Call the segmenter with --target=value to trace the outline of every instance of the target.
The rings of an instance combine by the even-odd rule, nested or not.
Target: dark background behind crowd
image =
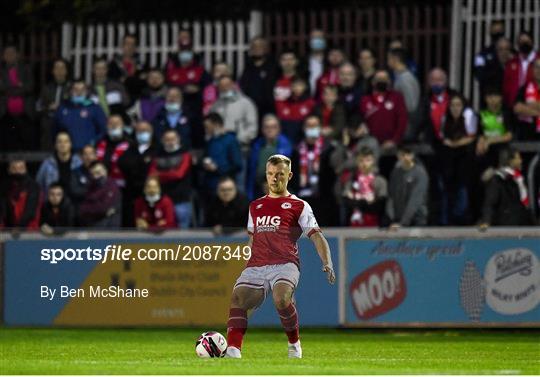
[[[513,42],[504,37],[505,24],[497,19],[490,26],[491,43],[475,55],[474,75],[480,86],[480,106],[476,109],[460,92],[449,86],[448,74],[442,67],[424,67],[428,76],[420,78],[418,66],[402,39],[391,40],[384,60],[377,60],[372,46],[362,46],[356,56],[350,56],[339,46],[332,45],[323,30],[311,30],[306,55],[290,49],[276,55],[262,36],[251,39],[246,66],[239,76],[230,62],[216,62],[208,72],[194,48],[191,31],[183,28],[177,35],[177,51],[170,54],[164,66],[152,67],[142,63],[137,53],[138,35],[125,34],[120,53],[111,60],[95,56],[90,83],[72,75],[70,62],[58,57],[51,66],[51,81],[38,89],[30,68],[21,57],[15,45],[7,43],[2,50],[0,74],[0,151],[13,153],[0,177],[0,227],[39,230],[49,235],[70,227],[109,228],[133,227],[153,231],[175,228],[211,227],[217,235],[245,225],[248,202],[265,194],[265,161],[275,152],[291,157],[294,175],[289,190],[310,203],[321,226],[386,227],[441,225],[517,226],[537,224],[539,216],[539,153],[522,153],[511,145],[516,141],[540,141],[540,55],[537,38],[524,29]],[[18,157],[16,152],[45,151],[50,155],[35,167]],[[420,153],[419,144],[428,145],[429,153]]]

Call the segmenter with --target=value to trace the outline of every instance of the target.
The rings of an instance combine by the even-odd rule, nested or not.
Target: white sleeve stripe
[[[307,236],[314,229],[319,229],[317,222],[312,210],[311,206],[305,201],[303,201],[304,206],[301,214],[298,220],[298,224],[299,224],[303,232]]]

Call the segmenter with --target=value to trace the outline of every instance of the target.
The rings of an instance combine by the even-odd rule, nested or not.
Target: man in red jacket
[[[6,227],[21,228],[27,230],[36,230],[39,228],[41,201],[41,191],[37,183],[28,175],[25,160],[14,160],[9,163],[8,170],[8,178],[0,189],[0,229]]]
[[[373,89],[371,94],[363,96],[360,101],[360,112],[368,129],[370,134],[378,140],[382,147],[382,151],[389,150],[393,150],[402,140],[407,127],[408,119],[407,111],[404,99],[401,93],[391,89],[391,84],[390,76],[386,70],[379,70],[375,74],[372,80]],[[379,172],[386,178],[388,178],[396,160],[394,156],[383,155],[379,161]]]
[[[148,175],[157,178],[161,185],[163,193],[169,196],[174,205],[174,210],[176,217],[176,222],[180,228],[185,229],[190,227],[192,218],[192,207],[191,200],[192,196],[191,179],[192,161],[190,152],[183,146],[181,136],[174,130],[166,130],[161,139],[161,146],[150,165]]]
[[[519,53],[516,56],[506,63],[504,72],[503,87],[503,96],[505,104],[508,108],[512,108],[513,106],[520,87],[521,87],[533,79],[533,64],[531,64],[534,60],[540,57],[540,53],[534,51],[533,46],[534,44],[532,34],[526,31],[521,31],[517,39]]]
[[[406,129],[408,118],[403,96],[399,92],[395,91],[390,88],[390,77],[387,71],[381,70],[376,72],[372,81],[373,85],[373,92],[369,95],[363,96],[360,101],[360,111],[370,133],[377,139],[384,149],[392,148],[401,142],[404,133]]]
[[[161,193],[161,188],[158,177],[151,177],[146,180],[144,191],[144,197],[137,198],[135,202],[135,221],[136,227],[140,230],[158,231],[176,227],[174,208],[173,202],[168,196]]]

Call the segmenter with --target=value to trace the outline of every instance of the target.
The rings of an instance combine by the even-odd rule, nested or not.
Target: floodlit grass
[[[0,373],[5,374],[540,374],[540,333],[536,331],[488,331],[476,330],[416,331],[336,330],[332,329],[302,330],[301,334],[304,356],[302,360],[288,360],[285,335],[279,330],[249,330],[243,346],[243,359],[198,359],[194,352],[195,340],[203,330],[199,329],[4,329],[0,330]]]

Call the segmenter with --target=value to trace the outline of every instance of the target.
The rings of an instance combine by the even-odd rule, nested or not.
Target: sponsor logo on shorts
[[[405,298],[406,294],[406,284],[404,274],[402,269],[398,262],[394,260],[387,260],[372,266],[355,277],[350,286],[350,295],[357,317],[363,320],[367,320],[381,315],[395,308],[401,304]]]
[[[258,233],[261,232],[276,232],[279,228],[279,227],[281,220],[280,216],[258,216],[256,219],[256,229]]]

